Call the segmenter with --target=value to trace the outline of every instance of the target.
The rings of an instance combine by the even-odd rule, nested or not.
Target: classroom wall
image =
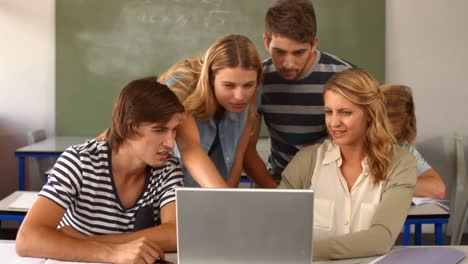
[[[32,1],[28,0],[0,0],[0,30],[1,34],[0,49],[0,177],[0,199],[17,189],[17,160],[14,155],[15,149],[26,144],[26,131],[41,128],[45,129],[49,135],[54,133],[55,122],[54,79],[55,42],[54,37],[55,33],[54,12],[55,0]],[[40,186],[40,177],[30,177],[34,181],[28,182],[29,186]]]
[[[386,5],[387,22],[386,29],[386,78],[387,82],[407,84],[413,88],[416,108],[418,136],[417,141],[417,147],[430,164],[437,170],[452,191],[451,183],[455,176],[454,134],[458,132],[465,136],[465,143],[468,143],[468,105],[466,101],[468,97],[468,73],[466,65],[468,58],[468,36],[466,29],[468,18],[465,13],[468,8],[468,1],[462,0],[451,0],[447,1],[437,0],[387,0]]]
[[[409,84],[414,89],[418,119],[418,147],[427,159],[449,184],[454,174],[454,150],[452,136],[456,131],[468,136],[468,124],[465,117],[468,109],[466,104],[468,75],[462,63],[468,61],[468,52],[464,50],[468,45],[468,36],[463,30],[468,23],[468,18],[462,14],[468,7],[468,1],[460,0],[443,1],[439,0],[387,0],[386,77],[388,82],[397,82]],[[0,30],[2,37],[0,44],[0,171],[2,179],[0,186],[0,198],[17,188],[17,161],[13,154],[15,149],[26,143],[26,131],[38,128],[45,128],[49,136],[54,134],[55,123],[54,44],[54,12],[55,0],[32,1],[26,0],[0,0]]]

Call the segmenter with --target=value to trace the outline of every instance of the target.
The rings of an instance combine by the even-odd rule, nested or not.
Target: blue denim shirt
[[[226,180],[232,168],[234,162],[237,149],[246,123],[248,119],[249,110],[249,106],[242,112],[238,113],[226,112],[218,124],[219,132],[219,138],[223,157],[209,157],[221,175]],[[217,130],[214,118],[203,121],[195,118],[200,136],[200,144],[205,153],[208,153],[215,139]],[[180,158],[182,156],[176,144],[176,146],[173,153],[179,158],[184,174],[184,186],[193,187],[200,187],[200,186],[188,171]],[[175,79],[169,79],[166,83],[167,86],[172,86],[176,82]],[[215,150],[214,154],[221,153],[216,151]],[[188,92],[189,92],[189,89],[183,89]],[[180,96],[176,91],[176,96]]]
[[[214,158],[210,158],[222,176],[226,180],[232,168],[234,162],[237,149],[246,123],[248,119],[249,108],[247,106],[244,111],[239,113],[225,112],[223,119],[218,123],[219,133],[219,138],[224,159]],[[200,145],[207,154],[216,137],[216,126],[214,118],[204,121],[196,119],[196,121],[200,137]],[[188,171],[181,160],[182,168],[184,172],[184,186],[193,187],[199,187],[199,185]],[[174,152],[176,156],[180,158],[180,153],[176,145]],[[219,168],[226,168],[226,170],[222,170]],[[225,164],[221,164],[222,160]]]

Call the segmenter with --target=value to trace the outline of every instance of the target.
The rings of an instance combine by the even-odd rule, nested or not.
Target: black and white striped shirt
[[[143,221],[150,222],[150,226],[158,225],[160,221],[160,209],[165,205],[175,200],[175,188],[183,185],[183,174],[177,158],[171,156],[162,167],[154,168],[148,167],[145,188],[143,192],[132,207],[125,209],[118,197],[112,173],[111,152],[106,141],[90,140],[83,144],[70,147],[63,153],[54,166],[48,181],[39,194],[53,201],[66,210],[66,211],[58,227],[68,225],[85,234],[92,235],[122,233],[140,229],[137,224]],[[143,210],[147,213],[142,214]]]
[[[317,50],[315,60],[310,70],[304,77],[294,80],[286,80],[281,77],[270,58],[264,61],[264,78],[261,89],[261,101],[259,111],[263,116],[264,120],[269,132],[271,144],[271,154],[269,158],[270,167],[276,171],[281,172],[298,150],[315,143],[326,136],[324,113],[323,88],[325,84],[332,75],[343,70],[353,67],[353,65],[344,60],[330,54],[324,53]]]

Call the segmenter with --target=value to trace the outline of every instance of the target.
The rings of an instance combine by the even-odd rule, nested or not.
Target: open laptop
[[[313,201],[314,195],[312,190],[238,189],[176,188],[178,264],[219,263],[227,264],[242,263],[279,263],[310,264],[312,260]]]

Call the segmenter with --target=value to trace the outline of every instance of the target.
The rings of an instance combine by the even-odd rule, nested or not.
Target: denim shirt
[[[246,123],[248,119],[249,110],[249,106],[242,112],[238,113],[234,113],[226,111],[223,117],[218,124],[219,132],[219,138],[223,157],[209,157],[223,178],[226,180],[232,168],[234,162],[237,149]],[[215,139],[217,130],[214,117],[209,119],[204,121],[195,118],[197,125],[200,138],[200,145],[207,155]],[[188,171],[182,161],[180,152],[176,144],[174,150],[174,154],[179,158],[184,174],[184,186],[193,187],[201,187]],[[170,87],[176,83],[177,76],[176,78],[167,79],[166,85]],[[180,87],[184,92],[188,92],[191,90],[185,87]],[[179,98],[180,95],[177,91],[173,91]]]
[[[218,125],[219,131],[219,138],[224,159],[223,158],[224,164],[220,164],[221,159],[214,159],[210,158],[225,180],[226,180],[232,168],[235,158],[237,149],[246,123],[248,118],[249,108],[248,106],[244,111],[239,113],[226,112]],[[216,124],[213,117],[204,121],[195,118],[200,136],[200,144],[205,153],[208,153],[216,137]],[[193,187],[200,187],[200,186],[188,171],[181,160],[182,168],[184,172],[184,186]],[[180,158],[181,155],[177,145],[174,150],[175,155]],[[223,167],[227,168],[224,174],[220,169]]]

